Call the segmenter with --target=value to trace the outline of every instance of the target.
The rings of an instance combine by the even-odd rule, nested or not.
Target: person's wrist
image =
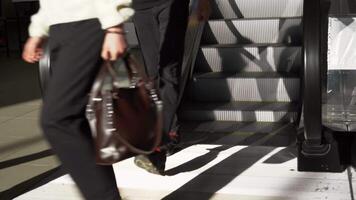
[[[105,32],[108,33],[123,34],[125,34],[126,33],[123,27],[123,25],[120,25],[112,27],[106,29]]]
[[[126,31],[120,30],[106,30],[105,33],[108,34],[112,34],[125,35],[126,33]]]

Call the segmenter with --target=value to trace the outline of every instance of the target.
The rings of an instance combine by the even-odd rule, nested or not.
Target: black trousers
[[[187,26],[189,11],[189,0],[167,0],[166,3],[146,9],[137,10],[133,18],[140,45],[142,51],[146,69],[148,76],[155,81],[159,88],[161,98],[164,104],[164,113],[163,132],[164,134],[163,143],[169,142],[169,132],[176,126],[175,121],[179,91],[179,81],[181,72],[181,68],[184,50],[184,39]]]
[[[86,199],[95,200],[115,200],[120,199],[112,167],[110,166],[99,166],[95,164],[94,150],[92,142],[90,129],[85,116],[85,110],[90,90],[101,63],[100,53],[104,37],[104,33],[101,29],[100,24],[98,20],[93,19],[77,22],[54,25],[50,27],[50,37],[49,42],[51,53],[51,77],[45,94],[41,118],[41,123],[44,133],[50,144],[62,163],[63,167],[67,170],[79,187],[80,190]]]

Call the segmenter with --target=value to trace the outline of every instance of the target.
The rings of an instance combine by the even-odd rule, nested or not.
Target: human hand
[[[22,57],[26,62],[33,63],[38,62],[41,58],[43,54],[43,47],[42,47],[45,40],[43,37],[31,37],[26,41],[22,55]]]
[[[112,27],[106,30],[106,33],[103,44],[101,55],[104,60],[107,60],[114,61],[121,57],[125,52],[127,47],[127,45],[125,37],[125,33],[121,25],[116,27]]]

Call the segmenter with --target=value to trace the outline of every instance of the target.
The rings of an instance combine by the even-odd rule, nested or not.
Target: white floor
[[[187,200],[191,199],[198,200],[212,199],[227,200],[277,200],[282,199],[319,200],[323,199],[338,200],[351,200],[350,190],[347,173],[313,173],[297,172],[297,165],[296,158],[282,163],[273,164],[264,162],[283,148],[279,148],[255,146],[234,146],[204,145],[194,145],[168,158],[166,169],[170,175],[162,176],[150,174],[134,165],[132,159],[125,160],[114,166],[118,184],[123,198],[130,200],[155,200],[162,199]],[[70,177],[66,175],[55,180],[37,189],[20,196],[15,200],[77,200],[82,199]],[[356,185],[356,179],[353,178],[354,185]]]

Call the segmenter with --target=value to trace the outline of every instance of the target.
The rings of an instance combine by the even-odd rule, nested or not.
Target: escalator
[[[191,74],[184,93],[184,97],[179,112],[179,118],[182,124],[183,138],[188,136],[188,142],[198,138],[204,138],[198,143],[209,143],[225,145],[247,145],[288,146],[293,145],[296,139],[296,129],[301,106],[301,98],[300,93],[301,81],[300,77],[302,66],[302,24],[303,0],[274,0],[270,1],[252,0],[217,0],[212,2],[212,13],[208,22],[206,23],[200,38],[196,39],[200,41],[195,60],[192,64]]]

